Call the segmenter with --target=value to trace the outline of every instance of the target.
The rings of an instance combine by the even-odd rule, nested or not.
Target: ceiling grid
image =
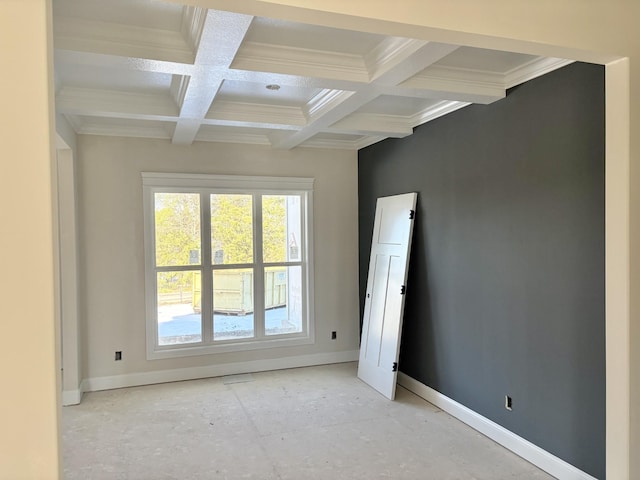
[[[288,149],[300,146],[357,150],[386,138],[401,138],[411,134],[414,127],[473,103],[488,104],[505,97],[507,89],[567,64],[567,60],[438,43],[328,28],[148,0],[110,0],[107,7],[100,0],[55,0],[54,5],[54,35],[57,111],[65,116],[78,134],[112,135],[169,139],[175,144],[189,144],[195,141],[249,143]]]

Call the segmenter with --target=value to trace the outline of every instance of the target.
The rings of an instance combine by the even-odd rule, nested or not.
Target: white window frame
[[[142,172],[144,216],[145,282],[147,356],[149,360],[271,348],[311,344],[315,342],[313,287],[313,218],[313,178],[188,174],[174,174]],[[303,316],[301,333],[265,335],[263,325],[256,330],[257,338],[213,341],[213,337],[204,338],[211,329],[205,329],[205,324],[208,320],[204,310],[201,318],[203,338],[201,342],[189,344],[158,345],[158,332],[156,288],[157,274],[155,247],[155,220],[154,193],[174,193],[221,194],[298,195],[302,198],[301,249],[301,264],[303,291]],[[201,263],[199,267],[203,280],[206,274],[213,271],[212,266],[205,266],[205,260],[211,264],[211,252],[204,253],[210,242],[205,239],[210,233],[210,226],[205,226],[208,209],[201,205]],[[256,250],[256,230],[261,223],[261,213],[254,207],[254,253],[262,250],[260,245]],[[256,278],[256,292],[264,289],[264,278]],[[262,258],[254,258],[253,265],[264,265]],[[262,294],[254,299],[257,307]]]

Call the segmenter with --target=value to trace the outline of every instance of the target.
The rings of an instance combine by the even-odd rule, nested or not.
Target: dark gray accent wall
[[[604,151],[604,67],[576,63],[509,90],[506,98],[487,106],[473,105],[422,126],[406,139],[384,141],[359,151],[360,277],[361,303],[364,299],[376,197],[416,191],[419,195],[408,283],[400,360],[400,370],[597,478],[605,478]],[[505,394],[513,398],[513,411],[504,409]]]

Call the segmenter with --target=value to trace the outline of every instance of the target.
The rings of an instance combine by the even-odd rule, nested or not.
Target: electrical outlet
[[[512,399],[510,396],[506,395],[505,396],[505,408],[510,411],[512,411]]]
[[[337,338],[337,333],[336,331],[332,331],[331,334],[331,338],[332,340],[336,340]]]
[[[122,359],[122,352],[120,351],[116,351],[115,354],[115,361],[121,361]]]

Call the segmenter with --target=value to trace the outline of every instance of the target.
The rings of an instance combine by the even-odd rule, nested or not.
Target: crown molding
[[[383,136],[395,138],[402,138],[412,134],[414,125],[410,122],[409,117],[394,115],[363,113],[353,113],[324,130],[328,132],[372,136]]]
[[[94,135],[111,136],[126,137],[143,138],[170,139],[171,137],[165,126],[153,125],[134,125],[113,125],[103,124],[86,119],[81,128],[75,133],[83,135]]]
[[[54,44],[57,49],[88,52],[126,57],[158,60],[182,63],[193,63],[195,57],[194,52],[188,45],[180,32],[127,25],[78,18],[60,17],[54,21]]]
[[[370,77],[362,56],[349,54],[325,51],[248,41],[243,44],[231,65],[232,69],[269,72],[299,76],[312,77],[328,79],[353,81],[366,83]]]
[[[504,97],[507,89],[533,79],[574,62],[574,61],[556,58],[538,57],[505,73],[487,71],[483,70],[435,65],[429,67],[400,85],[404,88],[427,90],[448,90],[453,93],[471,95],[471,98],[458,98],[458,100],[466,100],[476,103],[489,103]],[[481,101],[477,96],[484,96],[486,101]]]
[[[379,75],[387,71],[397,64],[405,60],[410,56],[429,43],[425,41],[396,37],[388,37],[383,40],[373,49],[365,55],[364,61],[369,73],[370,80],[374,80]]]
[[[189,83],[191,77],[186,75],[173,75],[172,78],[170,88],[170,93],[176,105],[179,110],[182,108]]]
[[[441,79],[451,81],[467,82],[473,84],[477,84],[502,88],[504,87],[504,73],[467,68],[446,66],[436,64],[428,67],[414,77],[417,79]]]
[[[193,6],[184,6],[183,9],[181,23],[181,34],[193,52],[197,52],[204,27],[207,13],[207,9]]]
[[[358,145],[360,140],[351,140],[325,139],[319,138],[321,139],[314,138],[312,137],[299,145],[299,147],[308,148],[334,149],[351,150],[358,150]]]
[[[355,92],[339,90],[324,89],[308,102],[305,109],[307,116],[310,122],[322,116],[332,110],[339,105],[352,96]]]
[[[195,137],[195,141],[211,142],[232,143],[260,145],[270,146],[269,138],[264,134],[224,131],[217,131],[209,129],[201,129]]]
[[[323,130],[328,132],[350,134],[361,134],[369,137],[394,138],[402,138],[412,134],[414,127],[438,118],[470,105],[470,102],[442,101],[410,116],[373,114],[355,113],[335,123],[330,128]]]
[[[178,109],[169,95],[149,94],[71,87],[63,87],[56,97],[56,107],[58,111],[64,113],[88,115],[103,115],[113,117],[125,118],[175,121],[179,114]]]
[[[489,72],[479,72],[467,69],[437,66],[432,66],[415,76],[400,84],[399,87],[406,90],[408,96],[446,100],[453,100],[484,104],[488,104],[505,97],[506,89],[502,80],[503,75]]]
[[[446,101],[441,101],[410,117],[409,121],[414,127],[428,122],[443,116],[465,107],[471,104],[470,102]]]
[[[63,114],[64,118],[66,118],[66,119],[76,134],[81,130],[85,122],[82,116],[73,114]]]
[[[355,140],[322,139],[312,138],[300,145],[300,147],[307,148],[338,149],[356,151],[376,143],[383,140],[388,137],[384,136],[373,135],[371,136],[367,135]]]
[[[369,137],[365,137],[360,141],[356,143],[356,150],[361,150],[359,149],[365,148],[373,144],[377,143],[386,139],[386,137],[382,136],[371,136]]]
[[[511,70],[504,75],[503,82],[504,87],[508,89],[523,83],[575,62],[572,60],[548,57],[538,57],[530,62]]]
[[[219,101],[215,101],[206,116],[206,120],[218,120],[240,122],[247,124],[255,124],[256,126],[271,125],[283,125],[295,127],[305,126],[306,119],[301,109],[297,107],[293,107],[261,104],[239,102]]]

